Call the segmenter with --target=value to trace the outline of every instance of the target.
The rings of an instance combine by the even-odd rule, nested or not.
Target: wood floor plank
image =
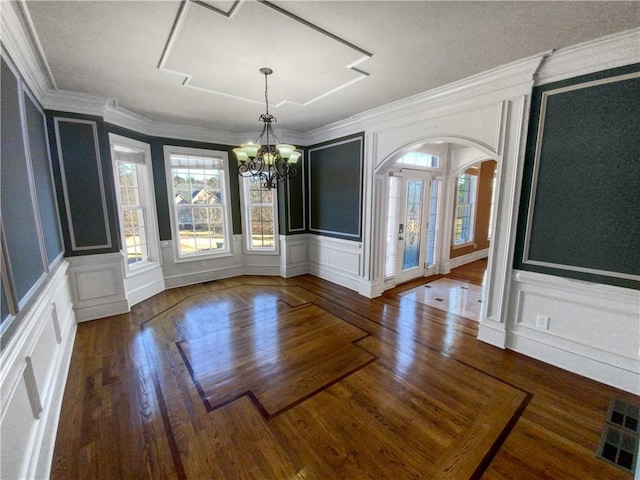
[[[400,297],[398,288],[372,300],[313,276],[291,277],[239,277],[169,290],[137,305],[131,313],[79,325],[64,399],[52,467],[51,478],[308,479],[569,479],[631,479],[631,475],[594,457],[609,399],[614,396],[640,405],[639,398],[512,352],[498,349],[476,340],[477,326],[462,318]],[[482,281],[479,265],[454,273],[467,281]]]

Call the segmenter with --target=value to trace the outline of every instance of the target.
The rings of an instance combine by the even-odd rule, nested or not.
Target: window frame
[[[272,188],[272,202],[271,207],[273,211],[274,233],[274,247],[255,247],[251,246],[251,219],[250,208],[255,205],[268,205],[266,204],[252,204],[249,199],[250,190],[248,187],[251,177],[240,177],[240,195],[242,214],[243,240],[243,253],[248,254],[279,255],[280,250],[279,245],[279,229],[278,206],[278,190]]]
[[[167,186],[169,214],[171,227],[174,261],[175,263],[190,262],[232,256],[233,252],[233,227],[230,194],[230,172],[228,155],[227,151],[169,145],[164,145],[165,170]],[[208,157],[220,159],[222,163],[223,180],[221,185],[223,204],[223,237],[225,247],[214,252],[209,252],[186,254],[180,254],[180,247],[176,205],[174,200],[176,196],[173,183],[171,155],[182,155],[198,157]]]
[[[115,195],[117,203],[117,210],[118,224],[120,232],[121,252],[123,256],[124,273],[127,278],[147,271],[161,265],[161,260],[159,244],[159,235],[151,153],[150,144],[113,133],[109,133],[109,144],[114,185]],[[126,248],[126,237],[124,229],[123,209],[117,164],[118,160],[114,154],[114,145],[119,145],[143,152],[144,159],[143,163],[127,162],[135,165],[138,185],[139,199],[143,217],[146,239],[147,259],[132,265],[128,263]]]
[[[478,183],[479,177],[478,175],[462,172],[455,177],[455,200],[452,230],[452,239],[451,244],[453,249],[462,248],[474,244],[475,228],[476,214],[478,194]],[[469,205],[469,226],[468,230],[469,234],[464,240],[459,243],[456,243],[456,221],[458,218],[458,210],[460,206],[465,206]],[[475,179],[469,191],[469,202],[459,202],[458,197],[460,178],[464,175]]]

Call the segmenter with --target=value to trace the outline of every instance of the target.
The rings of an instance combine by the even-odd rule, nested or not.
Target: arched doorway
[[[386,208],[384,215],[375,215],[386,235],[379,251],[383,258],[385,289],[391,288],[412,279],[438,274],[447,274],[453,268],[483,258],[490,259],[491,235],[495,230],[496,215],[492,214],[496,206],[500,162],[480,145],[468,140],[439,139],[435,138],[400,148],[382,162],[376,172],[377,185],[381,187],[379,193]],[[412,164],[405,159],[417,155],[434,159],[430,163]],[[460,178],[468,189],[458,198]],[[491,269],[490,260],[487,265],[487,270]]]

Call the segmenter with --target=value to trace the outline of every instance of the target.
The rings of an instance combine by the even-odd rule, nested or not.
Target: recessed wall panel
[[[19,81],[7,63],[2,58],[1,74],[2,78],[1,89],[1,116],[0,133],[2,146],[1,150],[0,187],[1,192],[2,220],[9,262],[12,264],[13,283],[18,301],[22,300],[44,271],[29,182],[28,172],[20,110],[20,89]]]
[[[56,199],[51,172],[49,150],[47,142],[46,120],[44,115],[29,96],[25,94],[25,111],[30,152],[35,185],[37,192],[39,212],[47,258],[49,265],[64,250],[61,237],[59,219],[57,211]]]
[[[55,117],[54,121],[60,166],[71,245],[73,251],[92,250],[111,248],[111,238],[107,214],[107,209],[96,122],[87,120]]]
[[[309,223],[311,232],[339,238],[361,240],[362,200],[363,137],[364,135],[360,134],[352,137],[340,139],[309,148]]]
[[[638,213],[638,195],[640,182],[640,65],[633,65],[537,87],[533,92],[530,132],[527,147],[515,264],[516,268],[567,277],[640,289],[640,251],[637,240],[640,236],[640,217]]]

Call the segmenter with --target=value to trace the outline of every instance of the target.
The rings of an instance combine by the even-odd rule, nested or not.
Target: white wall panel
[[[1,433],[0,454],[2,461],[2,478],[12,479],[27,478],[47,478],[49,474],[62,398],[66,381],[76,330],[76,323],[71,301],[67,274],[68,264],[64,262],[52,274],[49,281],[26,313],[18,329],[2,352],[0,359],[2,366],[0,373],[1,396],[0,401],[0,429]]]
[[[570,280],[531,272],[517,271],[514,277],[511,297],[509,318],[513,319],[507,347],[576,373],[640,395],[640,321],[639,317],[640,291]],[[538,315],[549,319],[547,327],[537,325]]]

